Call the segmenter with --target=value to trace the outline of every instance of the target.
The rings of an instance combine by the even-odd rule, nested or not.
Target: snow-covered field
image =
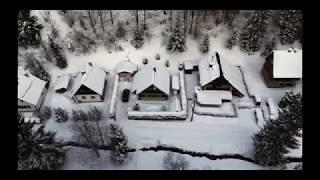
[[[68,67],[62,71],[52,64],[46,64],[45,66],[52,78],[52,82],[45,100],[44,104],[53,107],[61,107],[68,111],[70,118],[72,109],[88,109],[88,107],[96,106],[103,110],[105,119],[108,123],[112,121],[109,117],[110,100],[112,95],[114,75],[113,69],[117,63],[128,58],[140,66],[144,57],[148,58],[150,63],[165,67],[165,60],[170,60],[169,70],[171,74],[178,74],[178,63],[189,60],[196,60],[205,56],[200,53],[198,40],[188,36],[186,40],[187,51],[182,53],[168,53],[162,42],[162,37],[161,33],[166,26],[157,22],[165,17],[162,12],[160,16],[153,22],[150,19],[150,27],[151,38],[146,41],[142,48],[137,50],[127,41],[118,41],[125,51],[114,51],[110,53],[103,47],[98,47],[96,51],[90,54],[81,56],[65,51],[68,62]],[[259,130],[254,113],[255,108],[243,109],[238,109],[238,117],[232,118],[207,116],[194,114],[193,121],[131,121],[127,120],[127,111],[131,101],[125,104],[121,100],[121,93],[124,88],[128,88],[132,85],[127,82],[119,82],[118,95],[115,108],[117,121],[123,128],[125,133],[128,137],[129,146],[135,148],[145,147],[160,144],[170,145],[188,150],[218,154],[238,153],[251,158],[253,154],[252,136]],[[277,104],[287,89],[291,89],[302,92],[302,81],[292,88],[267,88],[260,73],[264,60],[259,53],[250,56],[243,52],[235,45],[230,51],[223,46],[228,34],[228,29],[221,25],[208,30],[210,41],[210,47],[209,54],[217,51],[232,64],[241,66],[244,72],[244,78],[248,86],[249,94],[260,95],[264,102],[269,96]],[[92,103],[76,104],[69,98],[63,95],[55,93],[52,89],[57,76],[64,73],[74,73],[80,71],[88,61],[112,72],[109,76],[105,101],[100,103]],[[86,149],[74,147],[68,147],[65,165],[61,169],[163,169],[162,162],[165,152],[139,152],[132,153],[131,160],[125,165],[115,167],[109,162],[109,151],[101,151],[101,158],[97,159],[93,153]],[[187,155],[183,155],[190,161],[190,169],[203,169],[209,167],[213,170],[242,169],[264,169],[254,164],[239,160],[211,160],[204,158],[197,158]],[[46,130],[57,131],[56,139],[65,141],[72,140],[72,131],[69,126],[71,120],[65,123],[58,123],[52,118],[46,122]],[[63,38],[71,30],[56,11],[52,11],[52,18],[56,23]],[[196,76],[185,75],[187,99],[191,99],[198,80]],[[293,151],[290,155],[298,157],[302,155],[302,147],[298,150]],[[115,17],[126,18],[127,16],[119,11],[115,11]],[[155,60],[155,54],[160,54],[160,60]],[[296,43],[291,46],[300,48],[300,44]],[[31,12],[41,19],[37,11]],[[286,49],[286,46],[279,46],[280,49]],[[147,105],[144,109],[153,107]],[[228,106],[226,111],[231,112]],[[42,36],[46,36],[44,31]]]

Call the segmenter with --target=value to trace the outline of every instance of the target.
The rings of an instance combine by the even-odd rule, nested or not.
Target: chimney
[[[89,64],[92,68],[92,65],[93,67],[92,62],[88,62],[88,66]]]
[[[156,72],[156,67],[153,67],[153,71]]]
[[[294,53],[295,53],[299,50],[296,48],[293,49]]]
[[[213,60],[214,56],[213,55],[209,61],[209,68],[212,68],[213,66]]]
[[[290,48],[288,50],[289,53],[293,51],[292,50],[294,49]]]

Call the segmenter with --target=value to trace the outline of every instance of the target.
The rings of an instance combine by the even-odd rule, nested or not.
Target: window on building
[[[18,106],[18,108],[24,109],[31,108],[30,106],[26,105],[22,106]]]
[[[86,99],[86,96],[82,96],[82,99]]]
[[[91,99],[95,99],[95,96],[91,96]]]

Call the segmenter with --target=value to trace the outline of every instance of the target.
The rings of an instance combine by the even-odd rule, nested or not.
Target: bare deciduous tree
[[[92,28],[95,35],[96,35],[96,31],[93,18],[90,10],[87,10],[87,12],[90,22]]]
[[[112,10],[109,10],[110,14],[110,19],[111,17],[112,26],[114,23],[112,14]]]
[[[105,30],[104,28],[103,15],[101,10],[98,10],[98,14],[100,19],[101,26],[104,33]]]
[[[193,9],[191,12],[191,24],[189,33],[191,34],[192,30],[193,23],[194,11]]]

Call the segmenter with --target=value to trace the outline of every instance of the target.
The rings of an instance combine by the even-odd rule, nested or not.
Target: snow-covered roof
[[[244,84],[243,82],[242,75],[239,68],[231,64],[225,59],[223,57],[222,59],[220,55],[219,56],[222,72],[223,77],[236,89],[241,93],[244,95],[246,93],[246,89]]]
[[[197,86],[195,92],[196,92],[197,100],[200,104],[205,105],[220,105],[222,104],[222,100],[228,100],[228,101],[232,100],[232,94],[230,91],[218,90],[199,90],[198,91]]]
[[[219,65],[218,64],[215,56],[208,57],[203,59],[199,61],[199,66],[200,80],[200,84],[201,86],[205,85],[221,76],[220,75]],[[210,66],[211,64],[211,68]]]
[[[184,61],[184,69],[188,70],[192,70],[194,67],[195,66],[199,65],[198,64],[198,62],[193,60],[194,61]]]
[[[152,85],[156,87],[160,90],[168,95],[170,94],[170,76],[169,72],[165,69],[160,67],[158,67],[151,65],[147,65],[142,68],[134,77],[133,84],[133,89],[136,90],[136,94],[138,94],[144,90]]]
[[[45,88],[46,82],[36,77],[29,73],[30,74],[24,75],[19,74],[18,77],[18,98],[23,101],[29,103],[33,105],[38,105],[40,98],[42,93]]]
[[[273,53],[273,77],[276,78],[302,78],[302,50],[292,49],[290,50],[275,50]]]
[[[63,89],[63,88],[67,89],[68,87],[69,81],[70,83],[71,75],[69,74],[65,74],[58,76],[54,89],[55,90]]]
[[[138,70],[138,66],[134,63],[129,61],[130,60],[125,60],[120,62],[116,65],[116,69],[115,67],[117,73],[124,72],[134,73],[134,72]]]
[[[180,88],[179,81],[179,76],[175,75],[173,75],[171,81],[171,85],[172,89],[177,90],[181,89]]]
[[[88,63],[86,67],[86,71],[83,75],[81,72],[77,75],[72,84],[72,87],[70,92],[72,97],[75,94],[79,88],[83,85],[92,90],[96,92],[97,94],[102,95],[103,93],[106,77],[106,72],[101,69],[98,67],[91,65]]]

